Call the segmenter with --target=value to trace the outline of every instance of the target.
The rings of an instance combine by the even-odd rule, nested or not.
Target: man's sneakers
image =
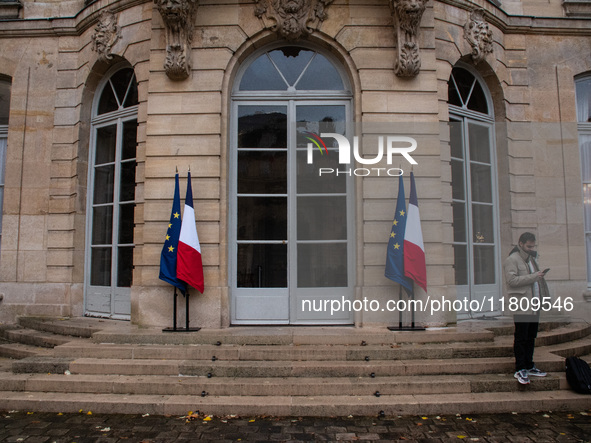
[[[527,370],[528,375],[531,376],[544,377],[548,374],[547,373],[540,370],[534,366],[531,369]]]
[[[515,372],[514,376],[518,381],[521,384],[526,385],[530,384],[530,381],[528,375],[528,371],[524,369],[523,369],[516,372]]]
[[[540,370],[534,366],[530,370],[523,369],[515,372],[514,376],[518,381],[521,384],[525,385],[530,384],[529,376],[544,377],[548,374]]]

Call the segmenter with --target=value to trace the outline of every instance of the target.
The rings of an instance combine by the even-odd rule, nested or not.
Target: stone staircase
[[[186,415],[189,410],[216,415],[336,416],[359,415],[367,416],[496,412],[529,412],[537,410],[585,410],[591,408],[591,397],[578,394],[569,389],[564,373],[564,359],[573,354],[591,360],[591,326],[586,324],[544,323],[538,338],[535,359],[538,366],[549,372],[548,377],[533,380],[529,386],[520,386],[513,377],[512,326],[486,321],[464,322],[456,328],[418,332],[391,332],[386,329],[257,327],[233,328],[186,333],[164,333],[158,330],[137,328],[125,322],[80,318],[65,320],[21,318],[18,325],[2,326],[0,335],[7,343],[0,343],[0,396],[2,409],[56,412],[76,412]]]

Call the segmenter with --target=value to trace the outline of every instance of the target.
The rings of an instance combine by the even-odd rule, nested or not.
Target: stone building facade
[[[3,198],[0,253],[0,321],[12,321],[19,315],[100,316],[126,319],[143,326],[170,326],[172,315],[172,287],[159,279],[159,261],[172,203],[175,170],[179,168],[182,197],[186,188],[186,172],[190,168],[205,277],[205,293],[191,292],[191,323],[211,329],[244,324],[341,324],[377,326],[398,322],[398,313],[380,309],[400,295],[398,285],[383,275],[399,180],[385,170],[401,167],[408,197],[410,164],[401,157],[388,165],[386,155],[380,162],[338,177],[304,176],[302,130],[317,133],[330,120],[332,131],[351,134],[356,124],[367,138],[360,148],[366,159],[378,154],[374,134],[405,133],[419,143],[413,155],[426,258],[428,292],[416,291],[417,300],[491,300],[480,313],[462,309],[416,315],[420,324],[443,325],[479,315],[500,315],[503,290],[501,263],[523,230],[535,231],[554,296],[584,303],[588,284],[588,185],[591,91],[591,2],[454,0],[178,0],[16,1],[0,2],[0,142],[4,143]],[[304,299],[380,302],[380,308],[337,313],[301,312]],[[327,166],[340,167],[327,150]]]

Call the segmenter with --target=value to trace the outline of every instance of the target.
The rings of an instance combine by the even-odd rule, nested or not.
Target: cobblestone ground
[[[206,441],[210,442],[267,441],[281,442],[332,441],[336,442],[359,441],[389,442],[395,441],[436,442],[461,441],[504,442],[591,442],[591,412],[541,412],[529,414],[495,414],[431,416],[338,418],[208,417],[196,414],[184,417],[172,416],[107,415],[84,412],[77,414],[13,412],[0,413],[0,442],[61,442],[65,443],[104,442],[177,442]]]

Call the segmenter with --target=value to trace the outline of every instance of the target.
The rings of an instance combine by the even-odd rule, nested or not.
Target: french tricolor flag
[[[414,175],[411,171],[411,186],[404,238],[404,270],[405,276],[410,278],[416,282],[416,283],[427,292],[426,263],[422,232],[420,222],[420,216]]]
[[[204,290],[204,278],[200,244],[196,228],[196,221],[193,200],[191,182],[191,176],[189,171],[185,202],[177,253],[177,278],[192,286],[202,294]]]

